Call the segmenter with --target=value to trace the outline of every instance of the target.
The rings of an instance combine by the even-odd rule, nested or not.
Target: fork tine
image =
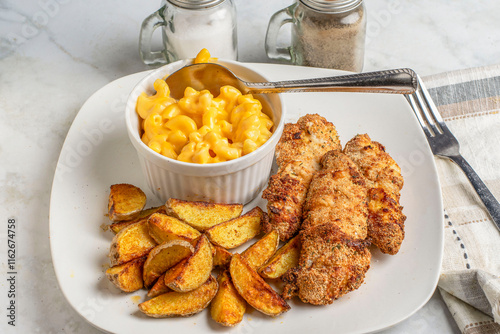
[[[419,86],[419,91],[418,89],[415,93],[415,97],[419,107],[422,111],[423,116],[426,122],[434,133],[434,134],[438,134],[442,133],[442,131],[438,123],[432,115],[423,95],[421,90]]]
[[[439,125],[442,128],[446,126],[431,96],[420,77],[417,74],[417,80],[420,87],[420,90],[424,97],[424,100],[428,107],[428,109],[432,115],[432,116],[436,121]]]
[[[405,95],[419,122],[424,132],[427,137],[431,137],[435,135],[434,134],[433,132],[432,134],[428,127],[426,122],[422,117],[421,109],[417,104],[415,100],[415,93],[409,95]]]
[[[431,133],[431,137],[437,135],[441,133],[441,129],[436,126],[437,123],[429,112],[428,107],[420,91],[420,86],[418,90],[413,94],[413,98],[423,119],[423,120],[429,129]]]

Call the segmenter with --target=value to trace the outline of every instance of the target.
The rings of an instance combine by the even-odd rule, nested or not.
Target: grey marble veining
[[[51,261],[49,233],[49,210],[51,186],[57,160],[67,132],[80,107],[91,94],[109,82],[125,75],[148,69],[140,60],[138,52],[138,36],[142,20],[159,7],[160,1],[138,1],[125,0],[120,2],[55,0],[1,0],[0,5],[0,160],[0,219],[16,218],[17,224],[18,311],[16,328],[9,327],[3,315],[0,324],[0,333],[100,333],[76,313],[66,301],[58,286]],[[366,2],[369,17],[365,62],[365,71],[395,67],[411,67],[423,75],[500,62],[500,3],[491,0],[472,3],[445,0],[399,1],[371,0]],[[238,15],[239,60],[247,62],[268,62],[264,50],[264,40],[267,23],[272,13],[292,3],[291,1],[236,0]],[[387,330],[386,333],[454,333],[456,327],[439,295],[435,294],[425,306],[409,319]],[[7,294],[6,271],[6,247],[1,247],[0,305],[3,310]],[[0,244],[5,246],[6,228],[0,229]]]

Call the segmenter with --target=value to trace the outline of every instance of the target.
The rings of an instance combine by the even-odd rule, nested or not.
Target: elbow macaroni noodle
[[[208,50],[204,48],[199,52],[194,61],[195,64],[202,63],[208,63],[210,62],[215,63],[217,60],[217,58],[212,58]]]
[[[149,96],[144,92],[138,97],[136,109],[142,120],[142,141],[155,151],[167,157],[181,161],[205,164],[232,160],[252,152],[262,145],[271,137],[273,124],[272,120],[262,112],[262,104],[250,94],[244,95],[237,89],[231,86],[221,87],[219,96],[215,97],[207,90],[197,91],[189,86],[184,93],[184,97],[177,101],[170,97],[169,87],[163,79],[157,79],[154,83],[155,95]],[[209,53],[202,50],[196,58],[196,63],[202,62],[213,61]]]

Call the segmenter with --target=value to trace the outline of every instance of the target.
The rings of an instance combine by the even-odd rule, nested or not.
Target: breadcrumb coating
[[[287,241],[298,232],[302,221],[302,207],[305,200],[310,181],[314,173],[321,168],[320,160],[325,153],[334,149],[341,149],[340,141],[335,127],[323,117],[316,114],[309,114],[300,118],[295,124],[289,123],[285,125],[283,134],[276,148],[276,160],[279,167],[277,173],[270,178],[268,186],[264,191],[262,197],[268,201],[267,210],[270,218],[269,223],[264,225],[264,233],[268,232],[273,228],[277,230],[281,241]]]
[[[373,140],[366,134],[356,136],[347,143],[343,152],[350,157],[358,167],[365,178],[368,189],[368,211],[369,215],[368,224],[368,236],[372,239],[372,243],[378,247],[384,253],[394,255],[399,251],[404,237],[404,224],[406,217],[402,211],[403,207],[399,204],[400,192],[404,183],[400,168],[391,156],[385,150],[385,146]]]
[[[311,182],[304,207],[304,220],[300,234],[302,247],[298,266],[288,271],[283,277],[285,284],[283,295],[286,299],[297,295],[303,302],[319,305],[331,304],[334,300],[359,287],[364,280],[365,274],[370,266],[371,254],[368,249],[370,242],[366,239],[368,210],[367,205],[367,191],[365,181],[355,164],[340,150],[334,150],[325,154],[322,160],[323,169],[315,173]]]

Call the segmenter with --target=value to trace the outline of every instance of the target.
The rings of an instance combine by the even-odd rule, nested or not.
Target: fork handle
[[[484,204],[497,228],[500,230],[500,204],[474,170],[464,158],[460,155],[448,157],[460,167],[464,172],[468,178],[477,193]]]

